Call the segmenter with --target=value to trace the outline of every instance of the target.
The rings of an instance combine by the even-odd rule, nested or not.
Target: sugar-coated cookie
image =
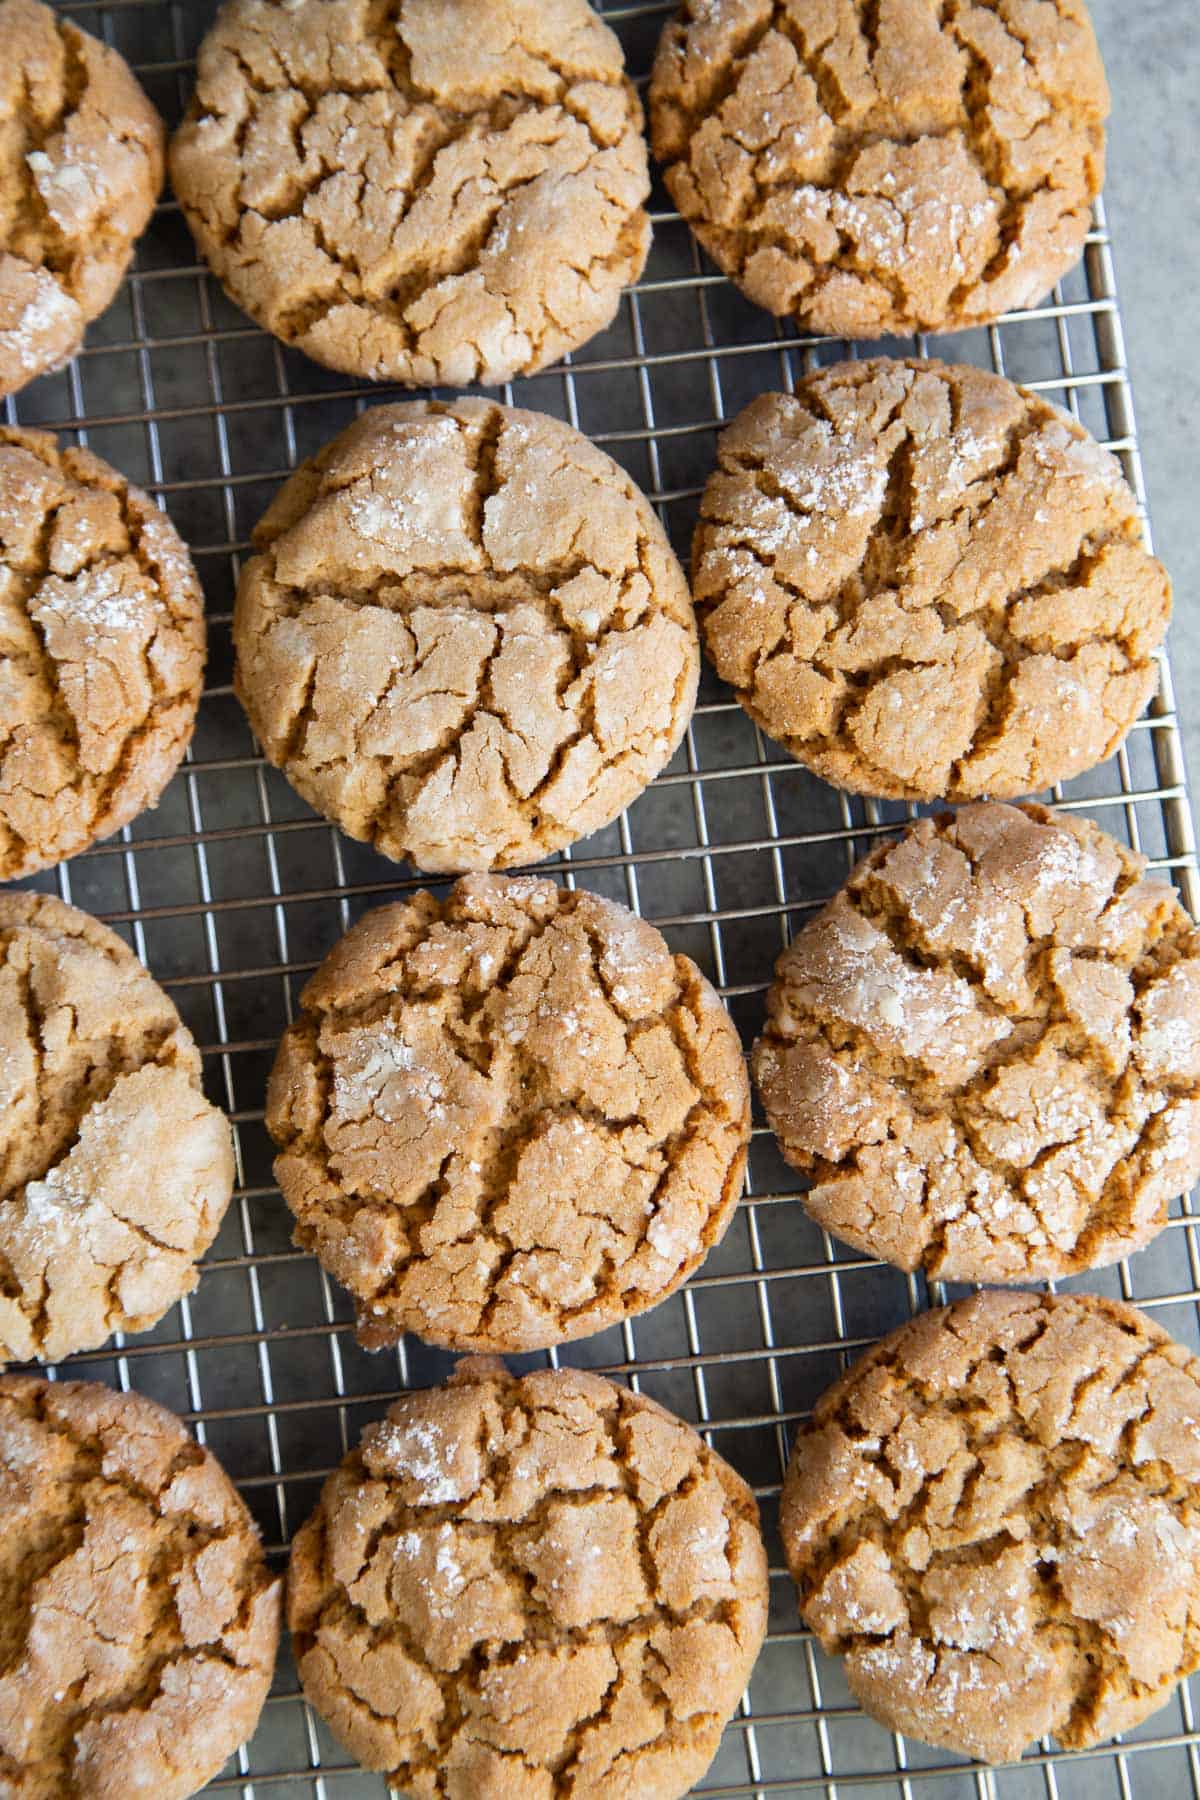
[[[110,304],[158,197],[164,174],[165,132],[159,116],[120,54],[52,8],[35,0],[0,0],[0,395],[7,395],[76,354],[86,326]]]
[[[426,893],[369,914],[338,944],[303,992],[299,1016],[283,1039],[268,1091],[267,1124],[281,1150],[275,1173],[297,1220],[297,1237],[352,1291],[362,1342],[393,1343],[406,1331],[454,1349],[522,1351],[587,1335],[658,1303],[688,1278],[727,1229],[740,1194],[750,1127],[749,1090],[736,1029],[713,989],[687,957],[672,956],[661,934],[625,909],[585,891],[560,889],[544,879],[464,877],[443,902]]]
[[[1114,1261],[1147,1243],[1165,1225],[1169,1204],[1200,1176],[1200,935],[1169,886],[1142,879],[1145,862],[1084,818],[980,803],[935,820],[923,819],[862,861],[841,893],[799,932],[779,961],[753,1069],[783,1155],[814,1178],[804,1203],[817,1222],[867,1253],[947,1280],[1016,1282],[1063,1277]]]
[[[1165,1703],[1176,1683],[1200,1663],[1200,1361],[1135,1308],[1082,1293],[1058,1296],[988,1292],[920,1316],[882,1341],[825,1394],[797,1436],[782,1495],[781,1534],[805,1621],[829,1652],[843,1654],[850,1691],[882,1724],[928,1743],[994,1763],[1015,1760],[1032,1740],[1053,1735],[1065,1748],[1084,1748],[1132,1728]]]
[[[706,1771],[748,1679],[767,1627],[767,1567],[754,1498],[742,1479],[687,1426],[650,1400],[588,1373],[545,1370],[517,1379],[489,1360],[463,1362],[445,1387],[403,1395],[326,1483],[316,1511],[293,1541],[287,1613],[306,1697],[353,1754],[413,1800],[476,1800],[485,1794],[523,1800],[679,1800]]]
[[[217,1233],[232,1193],[234,1162],[229,1124],[202,1094],[200,1054],[170,1001],[120,938],[93,918],[51,897],[23,892],[0,893],[0,1262],[6,1277],[0,1300],[0,1359],[51,1361],[102,1344],[113,1332],[146,1330],[198,1282],[197,1262]]]
[[[687,0],[663,33],[650,91],[652,143],[671,195],[710,256],[755,302],[811,331],[854,338],[967,328],[1039,302],[1080,257],[1103,178],[1108,91],[1095,35],[1083,0],[970,0],[946,8],[926,0]]]
[[[279,1633],[282,1583],[267,1571],[257,1530],[226,1474],[171,1413],[135,1392],[117,1393],[99,1385],[0,1377],[0,1576],[6,1601],[4,1674],[0,1677],[0,1788],[22,1800],[124,1800],[134,1794],[181,1800],[198,1792],[253,1732],[272,1679]]]
[[[288,481],[254,534],[258,552],[244,567],[235,611],[236,685],[265,753],[307,800],[355,837],[427,871],[482,870],[536,861],[612,821],[665,765],[685,732],[695,697],[700,655],[688,586],[652,508],[622,469],[570,426],[544,415],[465,400],[380,407],[366,413]]]
[[[584,0],[293,0],[228,0],[200,51],[196,94],[170,153],[173,183],[201,250],[238,305],[285,342],[345,373],[417,386],[494,384],[534,372],[585,342],[614,319],[623,286],[639,278],[649,246],[649,181],[641,112],[617,39]]]
[[[187,550],[164,513],[144,494],[88,450],[62,446],[49,434],[0,425],[0,880],[16,879],[75,855],[156,803],[191,741],[201,693],[205,652],[204,597]]]
[[[708,483],[694,542],[693,584],[708,654],[755,721],[818,775],[852,792],[919,800],[1017,797],[1080,774],[1113,753],[1155,689],[1155,659],[1170,617],[1170,582],[1143,546],[1135,500],[1116,461],[1072,418],[1039,396],[974,367],[881,358],[824,368],[801,382],[795,394],[767,394],[752,402],[718,440],[718,469]]]

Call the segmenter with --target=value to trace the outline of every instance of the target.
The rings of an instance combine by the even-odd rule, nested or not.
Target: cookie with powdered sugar
[[[566,891],[543,879],[465,877],[442,902],[427,893],[371,913],[337,945],[301,995],[300,1014],[283,1039],[268,1090],[266,1124],[280,1149],[275,1174],[297,1221],[297,1237],[352,1292],[361,1341],[372,1347],[396,1342],[405,1331],[454,1349],[527,1351],[587,1335],[655,1305],[685,1282],[727,1230],[740,1194],[750,1129],[749,1089],[737,1033],[717,994],[689,958],[672,955],[661,934],[626,909],[583,890]]]
[[[767,1566],[754,1497],[740,1477],[687,1426],[650,1400],[590,1373],[542,1370],[518,1379],[490,1360],[470,1359],[440,1388],[403,1395],[326,1482],[317,1509],[293,1541],[287,1616],[305,1695],[353,1755],[413,1800],[512,1796],[549,1800],[679,1800],[706,1771],[750,1675],[767,1626]]]
[[[5,1661],[0,1680],[0,1791],[16,1800],[134,1800],[183,1800],[199,1792],[254,1731],[272,1680],[279,1634],[282,1585],[267,1569],[258,1530],[224,1470],[169,1411],[135,1392],[115,1393],[100,1385],[9,1376],[0,1379],[0,1579],[6,1599]]]
[[[1170,617],[1170,582],[1143,545],[1136,503],[1117,462],[1070,415],[996,375],[967,366],[879,358],[820,369],[789,394],[761,395],[721,435],[693,546],[693,590],[709,657],[756,723],[817,775],[855,793],[918,800],[1018,797],[1080,774],[1113,753],[1156,688],[1155,659]]]
[[[833,901],[803,927],[779,960],[752,1066],[783,1155],[813,1179],[803,1203],[817,1222],[864,1252],[941,1279],[991,1283],[1061,1278],[1115,1261],[1147,1243],[1165,1226],[1170,1203],[1200,1177],[1200,935],[1170,886],[1143,879],[1145,862],[1084,818],[992,803],[921,821],[865,858]]]
[[[374,407],[294,473],[260,523],[240,580],[234,620],[235,686],[266,755],[308,800],[350,835],[430,873],[503,868],[534,862],[611,822],[669,762],[691,718],[699,671],[698,636],[687,583],[654,510],[623,469],[579,432],[549,416],[472,399]]]
[[[0,0],[0,167],[4,200],[0,213],[0,395],[9,394],[76,353],[87,325],[108,307],[129,264],[135,242],[148,223],[163,182],[165,135],[161,120],[121,55],[39,0]]]
[[[235,1163],[229,1124],[203,1094],[199,1051],[170,1000],[119,937],[92,917],[50,896],[15,891],[0,894],[0,1265],[6,1275],[0,1301],[0,1359],[53,1361],[101,1345],[114,1331],[146,1331],[198,1283],[198,1261],[215,1237],[231,1197]]]
[[[170,151],[173,185],[202,253],[236,302],[282,341],[345,373],[412,386],[497,384],[538,371],[612,323],[624,287],[640,276],[650,243],[648,164],[640,101],[627,75],[619,39],[585,0],[287,0],[227,0],[199,50],[196,93]]]
[[[991,1763],[1014,1760],[1032,1740],[1052,1736],[1067,1749],[1085,1748],[1138,1725],[1168,1700],[1177,1682],[1200,1666],[1200,1361],[1137,1309],[1093,1296],[989,1293],[920,1316],[876,1345],[824,1396],[797,1435],[782,1496],[780,1529],[804,1620],[830,1653],[842,1655],[851,1693],[886,1727]]]
[[[157,802],[191,741],[201,694],[206,642],[203,593],[187,550],[166,515],[147,496],[89,450],[60,444],[49,434],[0,425],[0,881],[21,878],[87,849]]]
[[[1082,0],[982,0],[947,7],[923,0],[870,4],[862,0],[686,0],[664,30],[650,88],[651,137],[669,192],[709,255],[755,302],[811,331],[856,338],[967,328],[1039,302],[1080,257],[1103,180],[1109,94],[1093,27]]]

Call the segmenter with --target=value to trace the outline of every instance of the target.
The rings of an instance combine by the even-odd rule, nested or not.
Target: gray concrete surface
[[[1200,780],[1200,509],[1196,486],[1196,437],[1200,411],[1200,188],[1200,118],[1195,105],[1200,86],[1200,6],[1196,0],[1090,0],[1113,94],[1106,198],[1156,547],[1174,576],[1177,602],[1170,648],[1191,778]]]

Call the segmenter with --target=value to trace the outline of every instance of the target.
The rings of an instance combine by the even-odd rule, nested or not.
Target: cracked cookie
[[[451,405],[417,402],[372,409],[288,480],[255,533],[258,554],[244,568],[235,610],[236,687],[266,755],[308,801],[353,837],[429,872],[500,868],[538,860],[611,822],[666,764],[685,731],[695,698],[699,657],[695,620],[686,581],[651,506],[622,469],[577,432],[547,416],[465,399]]]
[[[170,1001],[120,938],[91,917],[49,896],[11,891],[0,895],[0,1359],[52,1361],[101,1344],[115,1331],[147,1330],[197,1284],[197,1261],[214,1239],[232,1193],[234,1165],[229,1123],[202,1095],[200,1054]]]
[[[204,600],[188,553],[163,511],[88,450],[59,446],[50,434],[0,425],[0,881],[21,878],[82,851],[156,803],[191,740],[201,691],[205,650]]]
[[[557,1800],[677,1800],[704,1774],[749,1679],[767,1624],[767,1567],[754,1498],[742,1479],[687,1426],[649,1399],[587,1372],[542,1370],[518,1379],[491,1359],[469,1359],[443,1387],[402,1396],[326,1483],[318,1507],[292,1543],[287,1613],[305,1695],[353,1755],[416,1800]]]
[[[180,1800],[197,1793],[255,1728],[273,1673],[279,1633],[282,1583],[267,1572],[257,1530],[226,1474],[171,1413],[135,1392],[116,1393],[100,1385],[0,1377],[0,1592],[4,1600],[3,1671],[0,1675],[0,1792],[26,1800],[122,1800],[134,1794]]]
[[[1066,1748],[1084,1748],[1132,1728],[1165,1703],[1176,1683],[1200,1663],[1200,1362],[1136,1308],[1085,1294],[1054,1296],[989,1292],[922,1315],[884,1339],[824,1395],[797,1436],[782,1495],[781,1535],[804,1618],[828,1652],[843,1654],[850,1691],[889,1729],[986,1761],[1014,1761],[1032,1740],[1053,1735]]]
[[[768,1116],[786,1159],[815,1180],[803,1203],[817,1223],[867,1253],[947,1281],[1008,1282],[1059,1278],[1110,1263],[1146,1244],[1166,1223],[1169,1203],[1200,1177],[1200,935],[1168,885],[1142,880],[1144,861],[1086,821],[1038,808],[982,804],[917,824],[860,862],[846,886],[781,955],[752,1065]]]
[[[135,242],[148,223],[163,181],[165,133],[159,116],[120,55],[37,0],[0,0],[0,193],[0,395],[8,395],[77,353],[86,327],[110,305],[130,260]]]
[[[685,0],[680,15],[664,29],[650,89],[651,138],[667,188],[709,255],[756,303],[810,331],[854,338],[967,328],[1039,302],[1080,257],[1103,178],[1108,91],[1093,28],[1082,0],[797,0]]]
[[[721,435],[694,542],[693,589],[709,656],[755,722],[816,774],[851,792],[920,800],[1016,797],[1078,775],[1112,754],[1156,688],[1155,654],[1170,620],[1170,584],[1163,567],[1143,548],[1135,501],[1116,461],[1066,413],[995,375],[965,366],[876,359],[823,369],[800,383],[796,395],[762,395]]]
[[[672,955],[659,932],[610,900],[533,878],[464,877],[443,902],[426,893],[369,914],[339,942],[301,995],[301,1013],[283,1038],[268,1089],[266,1123],[281,1152],[274,1171],[297,1221],[297,1237],[355,1296],[361,1341],[372,1348],[397,1341],[405,1331],[454,1349],[525,1351],[588,1335],[655,1305],[685,1282],[728,1228],[740,1194],[750,1128],[750,1089],[735,1027],[713,989],[687,957]]]
[[[496,384],[544,368],[612,323],[623,287],[638,280],[649,248],[649,179],[640,103],[625,73],[620,43],[584,0],[228,0],[200,51],[197,91],[170,153],[173,182],[198,245],[236,303],[283,341],[344,373],[417,386]]]

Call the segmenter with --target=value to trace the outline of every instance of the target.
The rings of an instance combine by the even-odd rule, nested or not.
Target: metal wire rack
[[[144,1391],[179,1411],[236,1478],[280,1564],[326,1473],[400,1388],[440,1379],[451,1360],[414,1342],[373,1358],[356,1348],[344,1297],[291,1242],[261,1116],[266,1075],[299,986],[344,928],[368,906],[414,888],[414,879],[318,820],[259,757],[231,688],[230,617],[239,556],[278,480],[368,403],[397,396],[333,376],[257,332],[204,273],[176,204],[164,199],[119,298],[71,366],[6,403],[9,420],[73,433],[161,499],[192,546],[209,597],[210,669],[192,753],[158,810],[38,883],[114,923],[168,988],[203,1048],[210,1096],[232,1114],[239,1142],[237,1195],[196,1293],[150,1333],[71,1360],[69,1372]],[[924,1283],[848,1252],[806,1220],[790,1173],[760,1123],[753,1142],[747,1197],[725,1242],[686,1289],[647,1316],[572,1347],[562,1357],[629,1381],[695,1422],[756,1488],[772,1553],[772,1630],[743,1705],[700,1792],[711,1797],[896,1794],[933,1800],[1200,1796],[1199,1688],[1188,1690],[1116,1748],[1072,1756],[1045,1747],[995,1774],[883,1731],[854,1707],[838,1669],[800,1628],[774,1531],[779,1484],[793,1426],[851,1355],[930,1301]],[[750,1042],[777,953],[795,924],[834,890],[858,855],[910,809],[855,801],[815,780],[763,739],[708,671],[692,726],[673,764],[620,821],[547,868],[640,910],[710,973]],[[612,328],[560,369],[510,387],[503,398],[562,416],[604,445],[652,496],[683,555],[720,424],[754,396],[848,352],[836,341],[798,338],[743,299],[703,261],[687,229],[657,194],[650,266]],[[1044,307],[916,349],[997,368],[1067,406],[1118,453],[1141,501],[1142,479],[1106,223],[1099,205],[1083,262]],[[1195,913],[1200,881],[1167,660],[1157,698],[1116,759],[1049,798],[1088,813],[1167,872]],[[256,1800],[383,1796],[383,1782],[358,1771],[303,1703],[286,1648],[259,1732],[209,1790]],[[217,0],[76,0],[62,11],[122,50],[172,125],[190,90],[195,49]],[[1155,1247],[1086,1285],[1135,1300],[1195,1346],[1200,1283],[1197,1215],[1185,1199]],[[669,0],[606,4],[635,74],[645,76]]]

